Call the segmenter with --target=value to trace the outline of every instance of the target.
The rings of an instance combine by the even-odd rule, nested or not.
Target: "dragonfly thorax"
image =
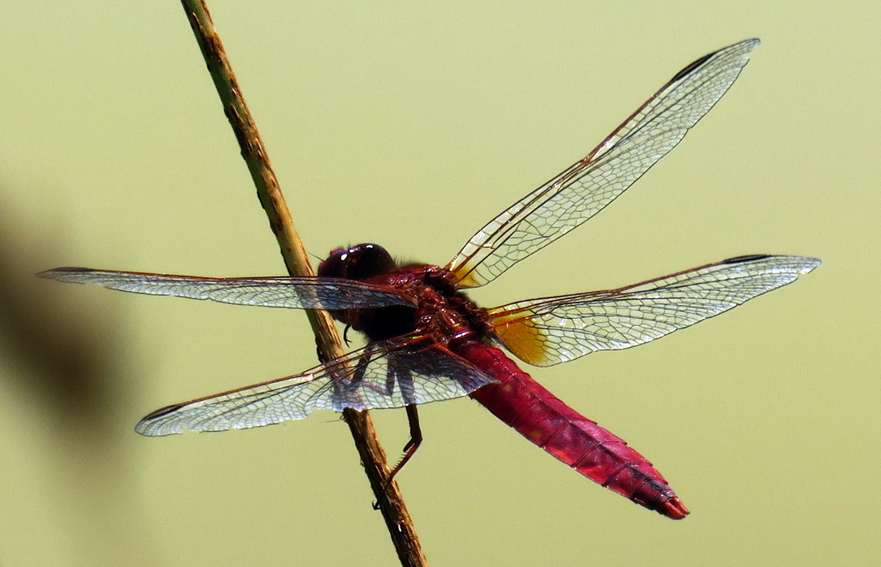
[[[367,243],[333,250],[327,259],[320,264],[318,271],[320,277],[352,279],[393,288],[416,300],[416,307],[396,306],[330,312],[336,319],[367,335],[371,341],[378,341],[412,333],[427,334],[446,344],[477,340],[485,336],[489,328],[486,312],[457,290],[455,276],[448,270],[433,265],[414,264],[397,267],[388,252],[379,245]]]

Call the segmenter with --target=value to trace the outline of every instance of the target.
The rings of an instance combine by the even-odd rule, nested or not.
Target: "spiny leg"
[[[415,404],[405,405],[410,429],[410,439],[405,446],[403,450],[404,454],[397,464],[390,472],[384,483],[382,493],[387,495],[387,490],[396,475],[415,453],[422,442],[423,438],[418,418],[417,405]],[[373,502],[373,510],[379,510],[379,502]]]
[[[421,429],[419,423],[418,413],[416,404],[404,406],[407,413],[410,430],[410,439],[405,446],[403,450],[404,454],[399,462],[392,470],[387,480],[387,483],[391,482],[396,474],[397,474],[416,452],[423,440]]]
[[[385,482],[384,491],[389,487],[394,478],[403,467],[413,456],[423,441],[423,437],[419,423],[418,413],[416,404],[405,405],[410,431],[410,439],[404,447],[403,451],[404,453],[401,459],[390,472]]]

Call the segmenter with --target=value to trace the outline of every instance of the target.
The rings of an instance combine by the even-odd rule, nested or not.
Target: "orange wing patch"
[[[476,274],[473,266],[470,265],[470,261],[464,264],[453,267],[452,263],[447,266],[456,278],[457,286],[462,289],[478,287],[484,285],[485,281],[476,279]]]
[[[505,346],[509,350],[523,361],[538,366],[545,366],[549,364],[545,350],[547,338],[544,332],[537,327],[532,319],[535,314],[531,309],[520,309],[515,311],[501,312],[492,317],[495,333]]]

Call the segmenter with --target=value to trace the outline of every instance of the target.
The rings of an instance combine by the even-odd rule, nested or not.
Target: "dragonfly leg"
[[[418,417],[417,404],[405,405],[410,429],[410,439],[404,447],[403,451],[404,453],[400,460],[391,471],[386,481],[386,487],[390,484],[396,475],[412,457],[422,443],[423,439]]]
[[[320,343],[317,336],[315,338],[317,358],[321,364],[328,362],[322,351]]]
[[[382,492],[386,493],[395,476],[412,457],[421,444],[423,440],[421,429],[419,423],[416,403],[405,406],[407,414],[410,430],[410,439],[405,446],[403,450],[404,454],[400,460],[390,472],[388,477],[385,481]],[[378,502],[374,502],[373,509],[378,511],[379,507]]]
[[[389,481],[395,474],[401,470],[404,465],[415,453],[421,444],[423,440],[421,429],[419,422],[418,413],[416,404],[406,405],[406,409],[410,430],[410,439],[405,446],[403,450],[404,454],[400,461],[390,474]]]

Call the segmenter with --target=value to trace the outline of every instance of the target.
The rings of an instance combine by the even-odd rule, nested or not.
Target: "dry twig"
[[[259,134],[241,92],[205,4],[200,0],[181,0],[223,105],[224,111],[232,127],[257,189],[259,199],[268,217],[270,226],[278,241],[289,274],[298,276],[314,275],[305,250],[293,226],[293,222]],[[366,472],[402,564],[406,566],[427,566],[412,522],[396,482],[384,489],[389,472],[384,451],[379,443],[369,413],[346,409],[343,416],[350,428]],[[343,352],[338,334],[329,315],[322,311],[306,311],[315,334],[320,353],[327,360],[341,356]]]

